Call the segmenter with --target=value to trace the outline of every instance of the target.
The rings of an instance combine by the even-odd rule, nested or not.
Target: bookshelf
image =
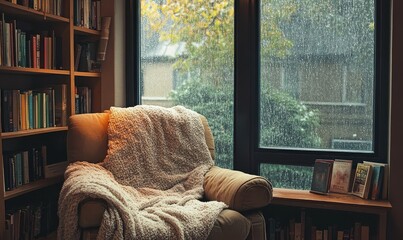
[[[76,114],[77,105],[77,88],[85,90],[91,94],[86,96],[86,111],[97,112],[101,111],[101,74],[100,69],[75,69],[77,59],[75,46],[79,43],[86,43],[96,46],[101,34],[99,26],[101,1],[84,1],[90,4],[96,4],[91,7],[96,11],[98,16],[77,24],[77,8],[82,0],[56,0],[28,1],[0,0],[1,41],[5,38],[3,23],[12,23],[10,30],[15,33],[14,38],[8,37],[16,47],[13,52],[14,60],[10,63],[11,57],[4,62],[5,46],[13,46],[0,41],[1,47],[0,76],[1,104],[0,139],[0,203],[0,239],[7,239],[6,230],[7,214],[21,206],[29,205],[33,200],[44,201],[52,199],[52,208],[57,208],[57,196],[63,181],[63,174],[46,178],[43,165],[39,179],[28,179],[21,184],[6,189],[9,185],[9,155],[14,156],[39,148],[39,152],[43,151],[39,161],[45,164],[52,164],[67,161],[66,151],[67,121],[68,116]],[[22,117],[22,111],[31,114],[31,108],[25,107],[19,101],[19,113],[17,121],[13,119],[13,123],[18,125],[17,129],[11,129],[6,128],[4,113],[11,107],[4,109],[3,91],[12,90],[19,90],[19,94],[30,91],[36,92],[40,89],[52,89],[43,94],[43,119],[42,125],[32,127],[29,117]],[[28,53],[29,49],[34,47],[32,37],[39,35],[43,41],[38,41],[40,52],[37,48],[40,59],[34,67],[33,49]],[[38,235],[39,239],[55,238],[55,227],[51,231]],[[59,86],[64,86],[64,98],[56,99],[56,96],[61,96],[57,90]],[[42,5],[23,6],[22,4],[33,4],[42,1]],[[53,223],[57,223],[57,219],[49,219]],[[92,15],[81,16],[87,19]],[[28,163],[30,167],[27,172],[31,169],[31,162]],[[24,127],[22,121],[27,122]]]
[[[278,218],[287,224],[291,216],[295,218],[296,222],[301,221],[300,216],[301,211],[305,212],[306,216],[312,216],[312,220],[313,224],[325,226],[337,224],[342,225],[347,223],[348,228],[353,227],[355,222],[359,222],[369,226],[371,237],[370,239],[378,239],[380,240],[387,239],[387,215],[392,207],[389,201],[385,200],[371,200],[363,199],[353,195],[345,194],[330,193],[326,195],[315,194],[305,190],[296,190],[275,188],[273,192],[273,199],[266,214],[266,218]],[[307,229],[305,232],[307,239],[311,239]],[[269,226],[267,231],[270,231]]]

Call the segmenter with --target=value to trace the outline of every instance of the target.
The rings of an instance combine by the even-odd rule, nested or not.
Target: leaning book
[[[373,167],[372,183],[371,190],[371,199],[376,200],[381,199],[386,200],[384,199],[388,199],[388,189],[389,169],[389,165],[385,163],[381,163],[368,161],[363,161],[363,163],[372,165]],[[379,178],[377,178],[377,172],[379,169]]]
[[[315,193],[323,194],[327,194],[329,190],[329,185],[332,172],[332,170],[333,160],[321,159],[316,159],[315,161],[313,174],[310,192]]]
[[[330,187],[329,191],[331,192],[340,193],[348,193],[349,191],[351,174],[352,166],[352,160],[348,160],[336,159],[333,164],[333,168]]]
[[[371,184],[372,170],[372,166],[368,164],[360,163],[358,163],[357,166],[353,183],[352,190],[351,194],[358,196],[362,198],[367,199],[368,197]]]

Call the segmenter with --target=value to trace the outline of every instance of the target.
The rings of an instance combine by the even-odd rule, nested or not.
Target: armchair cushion
[[[205,197],[209,200],[214,200],[221,201],[227,204],[229,208],[238,211],[244,211],[263,207],[269,204],[272,198],[272,184],[266,179],[264,177],[248,174],[238,171],[220,168],[220,167],[215,166],[205,175],[204,184]]]
[[[108,144],[107,130],[109,119],[109,113],[93,113],[91,114],[82,114],[74,115],[69,118],[69,129],[67,137],[67,155],[69,162],[84,161],[95,163],[102,161],[105,157],[107,152]]]

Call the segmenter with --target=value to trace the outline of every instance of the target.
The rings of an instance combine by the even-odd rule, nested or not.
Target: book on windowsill
[[[363,161],[363,163],[372,165],[373,167],[373,172],[371,188],[370,193],[371,191],[370,199],[375,200],[384,199],[382,200],[388,199],[388,187],[389,169],[389,165],[385,163],[380,163],[368,161]]]
[[[345,194],[349,192],[351,174],[352,166],[352,160],[348,160],[336,159],[333,164],[333,168],[332,173],[331,182],[329,190],[330,192],[341,193],[345,193]]]
[[[333,163],[334,161],[333,160],[321,159],[316,159],[315,161],[313,174],[311,188],[310,192],[314,193],[323,194],[327,194],[329,190],[330,183],[332,172]]]
[[[371,184],[372,170],[372,166],[368,164],[360,163],[358,163],[357,166],[355,173],[355,177],[354,177],[352,189],[351,194],[358,196],[362,198],[367,199],[368,197]]]

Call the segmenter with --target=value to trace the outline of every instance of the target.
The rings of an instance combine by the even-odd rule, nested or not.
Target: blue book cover
[[[377,200],[380,198],[381,188],[383,184],[383,181],[384,167],[379,165],[372,165],[373,169],[371,188],[371,193],[370,198],[373,200]]]

